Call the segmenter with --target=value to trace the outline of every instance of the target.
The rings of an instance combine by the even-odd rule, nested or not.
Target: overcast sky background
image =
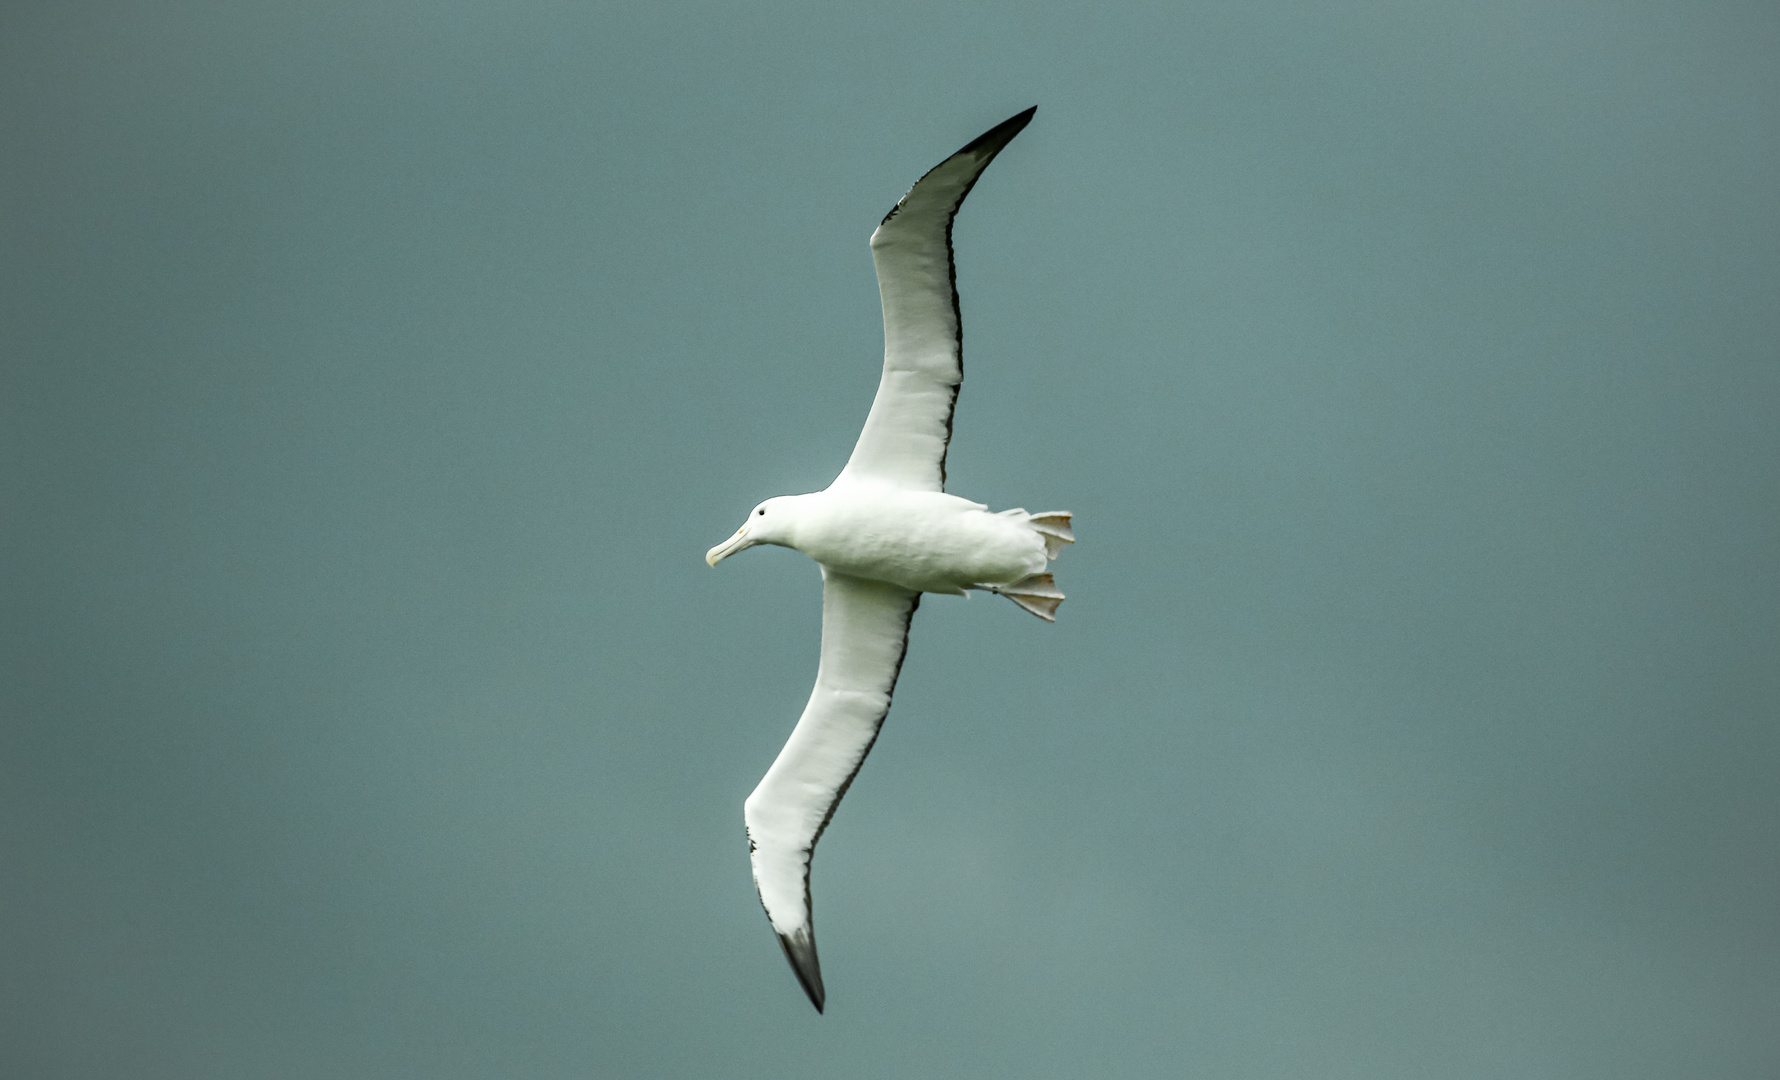
[[[1780,8],[1749,2],[838,4],[169,0],[8,4],[0,36],[0,1075],[34,1079],[940,1077],[1771,1079],[1780,1062]],[[761,497],[824,487],[848,455],[879,375],[881,326],[866,236],[909,183],[982,130],[1035,102],[1039,114],[977,186],[956,228],[968,358],[950,465],[953,490],[997,507],[1074,510],[1080,539],[1055,568],[1070,599],[1051,627],[992,597],[924,603],[889,724],[821,846],[813,879],[830,1014],[817,1017],[790,975],[751,888],[740,809],[802,708],[816,665],[819,575],[801,555],[765,548],[709,570],[700,559]]]

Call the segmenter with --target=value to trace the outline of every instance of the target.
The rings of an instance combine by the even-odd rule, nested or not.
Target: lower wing
[[[871,748],[891,704],[891,697],[905,653],[909,626],[920,594],[893,585],[848,576],[824,569],[823,619],[820,664],[810,699],[789,740],[744,806],[755,882],[764,907],[795,974],[820,1013],[826,999],[813,934],[809,874],[813,848]]]

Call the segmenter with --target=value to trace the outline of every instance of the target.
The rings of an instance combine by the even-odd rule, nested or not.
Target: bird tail
[[[1071,526],[1072,513],[1066,512],[1048,512],[1029,516],[1029,525],[1044,538],[1048,560],[1054,560],[1059,556],[1065,544],[1073,544],[1075,540]]]
[[[1055,611],[1065,598],[1064,594],[1056,587],[1052,573],[1033,574],[1011,584],[994,587],[992,591],[1009,599],[1028,612],[1048,622],[1055,622]]]

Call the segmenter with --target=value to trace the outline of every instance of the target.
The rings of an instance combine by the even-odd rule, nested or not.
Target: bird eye
[[[764,508],[758,508],[756,511],[757,516],[763,516],[766,512]]]

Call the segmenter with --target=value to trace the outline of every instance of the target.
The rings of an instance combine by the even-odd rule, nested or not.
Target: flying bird
[[[744,805],[754,879],[763,906],[793,971],[819,1013],[824,1009],[825,993],[814,937],[809,877],[813,849],[880,732],[904,658],[910,623],[923,593],[962,595],[977,589],[1000,595],[1049,623],[1064,598],[1046,567],[1073,538],[1069,512],[1000,511],[945,492],[945,461],[962,374],[961,329],[951,238],[955,213],[990,162],[1028,124],[1037,109],[1030,108],[992,128],[924,175],[888,213],[870,239],[884,312],[885,358],[880,386],[852,455],[825,491],[772,498],[756,506],[736,533],[707,553],[710,566],[746,548],[768,543],[800,550],[819,564],[824,581],[820,657],[814,690],[786,745]]]

